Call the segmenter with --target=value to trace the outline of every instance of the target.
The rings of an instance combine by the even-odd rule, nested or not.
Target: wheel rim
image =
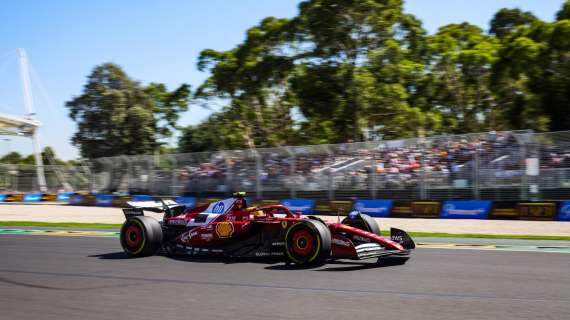
[[[315,240],[313,235],[306,230],[299,230],[294,233],[292,237],[292,249],[295,254],[301,257],[305,257],[310,255],[313,251],[314,245]]]
[[[141,228],[141,227],[136,224],[130,224],[125,231],[124,236],[125,244],[128,250],[131,251],[138,251],[142,246],[144,238],[143,237],[143,232]]]

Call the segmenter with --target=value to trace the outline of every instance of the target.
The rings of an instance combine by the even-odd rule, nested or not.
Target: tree
[[[443,114],[443,121],[448,130],[455,133],[470,132],[477,132],[482,130],[493,129],[497,127],[495,104],[489,84],[493,64],[497,58],[497,51],[500,47],[497,40],[484,34],[479,27],[466,23],[460,24],[451,24],[440,28],[437,33],[428,38],[430,54],[430,70],[433,89],[432,108]]]
[[[1,159],[0,157],[0,163],[11,164],[19,164],[22,162],[23,158],[23,157],[20,153],[16,152],[10,152],[2,157]]]
[[[570,19],[570,0],[566,0],[561,9],[557,12],[556,19],[558,21]]]
[[[419,134],[458,133],[513,129],[558,130],[570,128],[567,112],[569,70],[568,21],[570,1],[566,2],[557,16],[558,23],[541,22],[534,14],[517,9],[501,9],[493,17],[488,34],[478,27],[465,22],[442,26],[435,35],[428,35],[417,18],[403,12],[401,0],[309,0],[301,2],[298,15],[290,19],[267,18],[248,30],[246,41],[227,51],[203,50],[198,61],[199,70],[211,72],[209,76],[196,92],[195,97],[204,101],[215,99],[226,103],[223,109],[199,125],[188,127],[180,141],[182,150],[207,150],[241,147],[267,147],[288,144],[334,143],[361,140],[368,131],[385,138],[413,137]],[[292,110],[300,112],[301,116],[291,117]]]
[[[32,154],[24,156],[17,152],[11,152],[0,158],[0,163],[12,164],[31,165],[35,165],[35,156]],[[44,165],[64,165],[68,164],[65,161],[58,159],[53,148],[48,146],[44,148],[41,154]]]
[[[293,67],[292,59],[285,54],[279,53],[277,49],[286,34],[289,27],[289,20],[269,17],[263,20],[259,25],[248,30],[246,39],[244,43],[231,50],[220,52],[208,49],[202,51],[199,58],[198,68],[203,71],[210,70],[211,76],[197,89],[195,97],[201,99],[222,98],[230,100],[225,110],[232,115],[233,130],[242,134],[243,141],[247,147],[264,146],[277,146],[287,143],[288,135],[292,133],[291,127],[292,123],[289,112],[290,108],[289,97],[287,93],[287,79],[289,72]]]
[[[332,120],[333,130],[337,132],[336,137],[332,142],[340,142],[350,140],[362,140],[363,128],[368,126],[366,115],[372,106],[366,97],[371,95],[364,91],[373,88],[366,79],[370,80],[364,69],[371,52],[385,46],[387,41],[394,38],[393,30],[401,17],[402,2],[398,0],[371,1],[365,0],[346,1],[340,0],[314,0],[301,3],[298,21],[299,36],[309,49],[304,58],[308,67],[302,70],[301,76],[310,77],[304,82],[307,83],[313,77],[312,70],[326,70],[329,78],[334,78],[337,89],[334,94],[323,94],[330,99],[334,95],[334,101],[329,100],[326,107],[314,108],[314,101],[302,99],[315,94],[307,92],[308,87],[298,86],[296,92],[300,97],[299,108],[310,121]],[[320,90],[312,86],[318,96]],[[317,115],[317,118],[310,118],[311,114]]]
[[[184,85],[172,92],[167,92],[165,85],[152,83],[146,88],[130,78],[118,65],[107,63],[95,67],[90,75],[81,95],[74,98],[66,103],[71,118],[77,122],[78,130],[72,138],[73,144],[79,146],[82,156],[88,158],[106,157],[120,155],[148,154],[156,150],[159,144],[159,139],[169,136],[175,125],[179,112],[186,110],[190,91],[188,86]]]
[[[500,57],[495,66],[495,83],[510,84],[511,90],[499,93],[504,95],[517,98],[512,100],[510,115],[518,111],[522,116],[513,118],[517,121],[513,126],[520,127],[529,127],[539,130],[547,130],[556,131],[570,129],[570,115],[567,110],[570,100],[570,20],[563,20],[551,23],[544,22],[536,23],[529,27],[518,29],[510,38],[500,53]]]
[[[183,84],[178,88],[170,93],[164,84],[158,83],[150,83],[144,90],[145,92],[153,102],[154,106],[153,113],[156,121],[157,139],[163,139],[172,136],[173,131],[180,129],[176,124],[180,117],[180,114],[188,110],[189,98],[191,91],[189,85]]]
[[[535,15],[530,12],[524,12],[517,8],[513,9],[502,8],[496,13],[491,21],[489,33],[496,36],[500,39],[507,37],[516,27],[523,25],[529,25],[533,22],[538,20]]]

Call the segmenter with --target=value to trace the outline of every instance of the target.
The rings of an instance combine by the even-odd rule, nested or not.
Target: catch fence
[[[570,199],[570,132],[536,133],[528,131],[514,131],[459,135],[448,135],[424,138],[325,145],[301,146],[165,155],[125,156],[96,159],[77,167],[46,166],[49,191],[66,189],[95,192],[164,195],[188,195],[202,197],[224,197],[235,191],[245,191],[255,198],[302,198],[325,199],[384,198],[399,200],[432,199],[483,199],[513,201],[519,200]],[[30,191],[36,189],[34,166],[1,165],[0,170],[0,187],[7,191]]]

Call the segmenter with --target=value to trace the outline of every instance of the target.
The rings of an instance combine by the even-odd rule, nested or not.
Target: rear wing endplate
[[[158,213],[164,212],[170,215],[177,215],[181,214],[185,211],[186,207],[184,204],[180,204],[172,200],[162,200],[160,201],[130,201],[126,203],[127,207],[123,208],[123,212],[126,218],[137,216],[143,216],[145,211],[157,212]]]

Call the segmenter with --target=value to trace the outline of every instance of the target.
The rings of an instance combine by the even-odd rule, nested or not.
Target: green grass
[[[413,237],[423,237],[446,238],[472,238],[495,239],[509,239],[532,240],[557,240],[570,241],[570,236],[559,236],[537,235],[502,235],[480,234],[450,233],[420,232],[412,231],[408,233]],[[0,221],[0,227],[42,227],[73,228],[109,229],[120,229],[121,224],[87,223],[59,222],[55,223],[47,222],[17,221]],[[388,231],[382,231],[383,235],[388,236]]]

